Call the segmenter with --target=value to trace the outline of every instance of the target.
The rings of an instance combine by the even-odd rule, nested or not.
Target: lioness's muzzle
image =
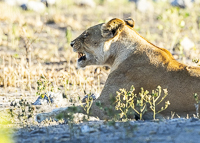
[[[71,41],[70,45],[72,46],[70,47],[73,47],[75,43],[75,41]]]

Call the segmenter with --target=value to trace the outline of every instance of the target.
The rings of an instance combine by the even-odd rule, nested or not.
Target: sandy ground
[[[60,124],[55,125],[26,128],[21,129],[14,134],[13,137],[16,143],[62,143],[66,142],[73,143],[88,143],[86,142],[95,143],[112,143],[110,142],[117,143],[135,143],[133,142],[142,143],[195,143],[199,142],[200,134],[200,123],[199,119],[194,118],[188,119],[180,118],[168,120],[158,121],[140,121],[118,122],[114,124],[116,125],[110,126],[103,121],[92,121],[85,123],[77,124],[73,124],[73,127],[66,124]]]
[[[33,120],[29,120],[29,125],[27,126],[23,125],[24,127],[21,126],[14,129],[10,133],[10,135],[13,139],[15,143],[77,143],[103,143],[101,142],[110,143],[132,143],[136,142],[143,143],[197,143],[200,137],[200,120],[196,118],[185,119],[185,118],[164,119],[159,121],[139,121],[117,122],[111,125],[107,122],[90,117],[89,122],[78,123],[78,124],[68,122],[68,124],[54,121],[43,121],[42,123],[38,123]],[[57,107],[53,104],[51,105],[39,105],[35,106],[37,110],[35,114],[43,112],[49,112]],[[80,119],[82,116],[82,114],[75,114],[75,118]],[[4,109],[9,106],[10,102],[4,103]],[[65,107],[68,105],[64,105]]]

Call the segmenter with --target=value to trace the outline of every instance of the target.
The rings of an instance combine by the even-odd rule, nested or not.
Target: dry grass
[[[102,88],[109,71],[102,67],[88,67],[85,69],[77,69],[76,62],[77,58],[77,54],[73,52],[69,44],[71,39],[73,39],[86,29],[86,28],[98,23],[107,21],[114,17],[124,18],[131,17],[135,20],[135,29],[144,37],[156,45],[166,48],[172,52],[175,45],[187,35],[195,43],[195,47],[191,52],[196,53],[191,56],[183,58],[183,55],[177,55],[177,60],[189,59],[190,62],[192,58],[199,58],[200,36],[200,25],[198,20],[200,16],[199,11],[200,5],[196,4],[192,10],[188,9],[182,9],[174,8],[167,4],[159,3],[152,3],[154,7],[154,12],[141,13],[135,8],[135,4],[124,1],[106,2],[93,8],[87,8],[74,5],[72,1],[67,1],[62,0],[56,6],[48,8],[45,13],[40,14],[29,11],[23,11],[19,8],[7,6],[2,2],[0,2],[0,24],[1,26],[0,33],[0,96],[3,98],[13,99],[27,96],[30,101],[34,101],[36,98],[37,86],[37,81],[43,77],[50,82],[55,91],[59,88],[68,97],[76,102],[78,96],[83,97],[87,93],[99,93]]]

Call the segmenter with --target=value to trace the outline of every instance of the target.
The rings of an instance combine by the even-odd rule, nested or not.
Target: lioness
[[[170,106],[161,113],[164,117],[171,115],[171,110],[181,116],[186,116],[187,114],[191,115],[195,113],[195,110],[193,94],[196,93],[200,95],[200,67],[193,67],[182,64],[175,60],[172,55],[168,50],[158,47],[149,42],[138,34],[134,29],[134,21],[130,19],[123,20],[115,18],[106,23],[96,25],[84,31],[81,35],[71,42],[71,45],[74,51],[78,53],[78,59],[77,63],[79,67],[83,68],[89,65],[105,65],[110,67],[110,73],[99,98],[94,101],[103,103],[104,107],[110,106],[109,97],[110,94],[116,96],[116,92],[121,88],[129,89],[133,84],[136,89],[135,93],[139,93],[141,87],[150,91],[155,89],[159,85],[164,89],[168,89],[168,95],[165,100],[170,100]],[[108,118],[104,111],[97,107],[95,103],[91,107],[91,115],[103,119]],[[59,112],[55,112],[39,114],[36,118],[40,121],[53,116]],[[78,107],[80,112],[85,113],[82,107]],[[162,104],[158,107],[158,109],[164,105]],[[62,110],[67,112],[68,108]]]

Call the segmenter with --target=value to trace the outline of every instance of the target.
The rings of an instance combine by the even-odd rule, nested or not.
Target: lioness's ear
[[[101,26],[101,33],[103,37],[109,37],[111,38],[118,34],[119,31],[121,31],[125,24],[126,23],[122,20],[117,18],[115,18],[106,23]]]
[[[132,18],[128,18],[124,20],[127,25],[133,28],[135,23],[133,19]]]

